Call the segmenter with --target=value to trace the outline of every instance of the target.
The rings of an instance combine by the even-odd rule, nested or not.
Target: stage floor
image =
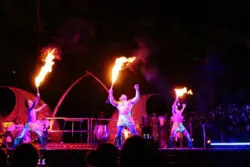
[[[247,148],[206,148],[208,149],[200,148],[191,148],[193,149],[185,148],[173,148],[159,149],[163,154],[165,166],[176,167],[203,167],[206,162],[212,162],[212,165],[209,165],[209,167],[219,167],[223,166],[230,167],[248,167],[250,163],[250,148],[246,147]],[[84,158],[86,153],[91,150],[95,148],[95,146],[90,144],[69,144],[53,143],[49,143],[46,150],[41,149],[41,153],[46,159],[48,167],[60,166],[61,167],[85,167]],[[10,155],[15,150],[9,150]]]

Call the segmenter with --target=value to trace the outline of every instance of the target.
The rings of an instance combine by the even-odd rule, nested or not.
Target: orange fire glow
[[[125,140],[130,136],[130,132],[126,129],[124,129],[123,132]]]
[[[112,85],[114,84],[117,79],[120,69],[121,70],[125,68],[137,58],[133,57],[127,58],[125,57],[119,57],[121,58],[117,58],[114,66],[112,70]]]
[[[43,67],[42,65],[42,67],[39,74],[35,79],[35,83],[36,87],[39,87],[42,81],[43,81],[47,74],[48,73],[52,71],[52,67],[54,64],[55,54],[54,56],[55,49],[51,50],[49,50],[47,55],[45,59],[45,63]]]
[[[185,94],[193,95],[193,94],[192,90],[187,90],[187,88],[185,87],[181,89],[175,89],[175,90],[177,97],[180,97],[184,95]]]

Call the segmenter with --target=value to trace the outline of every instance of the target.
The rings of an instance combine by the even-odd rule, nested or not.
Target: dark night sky
[[[134,1],[122,0],[118,1],[76,0],[65,1],[57,0],[44,0],[40,2],[38,13],[37,8],[37,0],[28,0],[20,2],[16,0],[3,0],[0,6],[1,17],[0,36],[1,51],[0,80],[0,85],[10,85],[35,92],[34,83],[35,72],[39,69],[40,51],[45,47],[52,45],[58,46],[61,50],[61,61],[57,61],[45,83],[40,88],[42,97],[51,107],[55,106],[60,96],[72,82],[82,75],[86,69],[94,73],[108,86],[110,85],[109,77],[111,66],[116,57],[123,55],[130,56],[138,49],[138,41],[150,41],[148,47],[152,51],[146,68],[155,69],[159,72],[157,79],[153,81],[147,81],[141,70],[142,66],[138,66],[133,70],[126,70],[122,72],[122,80],[114,87],[116,96],[123,92],[128,92],[129,97],[133,95],[133,83],[140,83],[142,93],[153,92],[163,92],[168,106],[172,101],[170,90],[176,85],[187,85],[196,91],[192,106],[193,110],[204,110],[199,104],[206,104],[205,109],[222,102],[227,103],[233,102],[241,104],[249,102],[249,65],[250,29],[249,22],[250,18],[249,1],[243,0],[233,2],[223,1],[208,1],[196,2],[186,1],[140,0]],[[61,114],[71,116],[68,111],[75,110],[74,116],[83,116],[95,111],[104,110],[111,114],[112,108],[104,103],[108,95],[93,79],[87,79],[76,86],[62,105]]]

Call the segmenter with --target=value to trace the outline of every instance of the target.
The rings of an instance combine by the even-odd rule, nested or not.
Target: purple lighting
[[[209,145],[214,146],[242,146],[246,145],[250,146],[250,142],[243,142],[239,143],[235,142],[236,143],[212,143]]]

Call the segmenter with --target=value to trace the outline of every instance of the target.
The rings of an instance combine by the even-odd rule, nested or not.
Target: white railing
[[[76,118],[60,117],[47,117],[46,119],[51,121],[52,120],[62,120],[64,121],[64,125],[65,126],[67,122],[71,122],[71,130],[64,130],[64,127],[63,128],[62,130],[53,130],[52,127],[47,131],[50,133],[71,133],[71,136],[73,140],[74,138],[74,133],[80,133],[80,139],[82,143],[82,134],[84,133],[88,133],[87,143],[90,143],[89,132],[90,126],[89,128],[90,123],[90,119],[88,118]],[[80,130],[75,130],[75,123],[78,122],[80,123]],[[87,129],[83,130],[82,131],[83,126],[82,128],[82,123],[86,121],[87,123]]]
[[[117,121],[115,120],[114,120],[106,118],[77,118],[59,117],[47,117],[46,119],[51,121],[52,120],[63,120],[64,122],[64,126],[67,122],[71,122],[71,130],[64,130],[64,127],[63,128],[62,130],[53,130],[52,127],[48,130],[48,132],[53,133],[71,133],[71,136],[73,140],[74,138],[74,133],[80,133],[80,138],[82,143],[82,135],[83,133],[87,133],[87,143],[92,143],[93,141],[94,124],[93,123],[97,121],[108,121],[106,122],[113,121]],[[87,129],[82,130],[82,123],[86,121],[87,123]],[[78,122],[80,123],[80,130],[75,130],[75,123]]]
[[[48,117],[45,119],[50,120],[51,123],[53,119],[54,120],[60,120],[65,121],[61,130],[54,130],[51,125],[50,128],[48,131],[50,133],[71,133],[71,137],[73,141],[75,136],[74,134],[76,133],[80,133],[80,142],[83,143],[83,135],[84,133],[87,134],[87,142],[88,144],[92,144],[94,141],[94,130],[95,126],[99,124],[103,124],[108,125],[109,122],[112,121],[117,121],[117,119],[103,118],[78,118],[60,117]],[[65,127],[67,122],[70,122],[71,124],[71,129],[65,130],[64,126]],[[115,130],[107,129],[110,131],[107,133],[116,133],[116,127]],[[76,123],[80,123],[80,125],[77,131],[75,125]],[[135,120],[133,121],[137,124],[139,124],[139,120]],[[140,124],[139,129],[143,128],[141,126]],[[81,125],[84,123],[84,126]],[[99,123],[102,122],[103,120],[103,123]],[[86,129],[83,129],[84,128]]]

